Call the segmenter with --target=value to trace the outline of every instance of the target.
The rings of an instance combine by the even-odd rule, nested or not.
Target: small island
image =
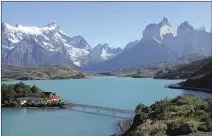
[[[43,91],[39,88],[34,85],[33,86],[27,85],[22,82],[15,84],[3,84],[1,85],[2,99],[2,107],[58,107],[63,108],[65,105],[63,101],[60,98],[55,92],[45,92]]]

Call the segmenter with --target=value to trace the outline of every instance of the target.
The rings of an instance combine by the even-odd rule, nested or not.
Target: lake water
[[[68,100],[77,103],[87,104],[91,104],[99,106],[105,106],[109,107],[127,109],[134,110],[136,106],[140,103],[148,105],[153,104],[157,100],[163,99],[166,97],[171,98],[188,92],[181,90],[179,90],[164,88],[165,85],[181,82],[181,80],[157,80],[149,78],[141,79],[110,77],[97,77],[99,78],[85,79],[55,80],[50,80],[24,81],[24,83],[31,85],[35,85],[39,87],[45,91],[53,91],[58,93],[63,100]],[[20,109],[2,108],[2,136],[86,136],[108,136],[115,133],[115,132],[120,131],[116,125],[119,120],[123,120],[121,118],[81,112],[68,109]],[[11,81],[9,82],[2,82],[5,83],[15,83],[20,81]],[[199,95],[206,95],[206,93],[199,93]],[[112,115],[112,113],[106,113],[106,115]],[[99,112],[93,111],[95,113]]]

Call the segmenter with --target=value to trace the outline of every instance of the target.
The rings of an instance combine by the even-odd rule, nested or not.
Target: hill
[[[192,76],[199,75],[203,73],[208,71],[210,68],[210,63],[212,62],[212,58],[210,57],[206,58],[200,60],[194,61],[190,63],[178,65],[172,69],[169,69],[171,70],[167,72],[163,71],[160,71],[156,74],[154,78],[159,79],[186,79]],[[203,69],[199,71],[200,68],[204,65],[206,64],[209,64],[208,68],[207,68],[203,70]]]
[[[30,67],[11,65],[4,65],[3,63],[2,68],[1,74],[2,76],[2,80],[38,80],[55,79],[59,79],[78,78],[88,78],[92,75],[84,72],[80,72],[72,68],[66,66],[58,65],[43,65],[35,67]]]
[[[113,136],[172,136],[184,135],[191,136],[212,136],[212,97],[204,98],[197,96],[189,94],[190,95],[179,96],[170,100],[166,99],[160,101],[156,101],[155,103],[150,106],[146,106],[142,104],[138,105],[135,110],[136,114],[133,120],[133,122],[129,129],[123,134],[117,134]]]
[[[129,77],[140,78],[151,77],[165,79],[179,79],[188,78],[188,75],[192,74],[184,74],[184,77],[180,76],[183,68],[185,72],[188,68],[186,67],[191,67],[190,69],[194,69],[197,70],[198,68],[193,68],[193,62],[196,66],[197,65],[201,62],[202,63],[203,63],[202,58],[203,60],[204,56],[191,56],[189,57],[183,57],[178,59],[178,60],[171,62],[166,62],[149,64],[147,65],[141,66],[137,68],[131,68],[125,69],[127,68],[115,70],[102,72],[99,72],[99,74],[106,76],[112,76]],[[194,72],[194,70],[190,71],[193,72]],[[200,60],[202,61],[199,62],[199,59]],[[178,69],[179,67],[179,71]],[[175,72],[176,71],[178,72]]]
[[[180,84],[170,86],[170,88],[172,88],[187,89],[192,90],[203,91],[212,93],[212,83],[211,85],[212,77],[212,58],[209,58],[208,61],[205,62],[204,65],[200,66],[199,70],[198,70],[195,72],[184,82],[178,83]]]

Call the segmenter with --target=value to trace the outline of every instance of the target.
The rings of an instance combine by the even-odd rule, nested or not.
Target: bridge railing
[[[106,107],[102,106],[91,105],[87,104],[83,104],[75,103],[68,101],[63,101],[68,105],[70,105],[70,107],[79,107],[93,109],[105,111],[109,111],[117,113],[132,114],[134,114],[134,111],[133,110],[129,110],[117,108]]]

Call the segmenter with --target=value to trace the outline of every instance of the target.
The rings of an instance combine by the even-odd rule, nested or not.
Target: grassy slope
[[[199,74],[197,73],[196,73],[201,67],[202,66],[212,61],[212,60],[211,56],[210,58],[207,58],[192,62],[184,65],[180,65],[176,67],[174,67],[176,68],[167,73],[158,73],[155,77],[155,78],[166,79],[186,79],[190,77],[191,76],[195,76],[193,75],[194,73]]]
[[[113,71],[98,73],[106,76],[112,76],[129,77],[136,77],[140,78],[144,77],[142,78],[149,77],[154,77],[159,73],[168,73],[170,71],[177,69],[180,65],[181,64],[166,63],[163,63],[159,64],[153,64],[145,66],[143,66],[139,68],[123,69]]]
[[[154,72],[143,68],[139,68],[137,69],[125,69],[117,70],[109,72],[105,72],[99,73],[99,74],[107,76],[112,76],[127,77],[132,77],[136,76],[145,77],[153,77],[154,73]]]
[[[57,79],[76,78],[84,78],[88,77],[88,75],[87,73],[83,73],[68,67],[57,65],[49,65],[34,67],[27,67],[12,65],[2,65],[2,80],[26,80],[33,79],[37,80],[42,79]]]
[[[139,67],[140,68],[135,68],[121,69],[112,71],[104,72],[99,73],[99,74],[107,76],[112,76],[131,77],[139,78],[146,77],[152,77],[166,79],[164,78],[171,79],[184,79],[191,75],[194,71],[198,69],[197,67],[193,67],[194,64],[196,66],[201,64],[198,63],[202,63],[202,61],[198,62],[194,62],[195,60],[199,60],[205,57],[201,56],[201,57],[185,58],[181,58],[173,62],[167,62],[151,64]],[[186,72],[181,76],[182,75],[182,71],[186,71],[188,69],[190,70]],[[190,63],[193,62],[195,63]]]
[[[212,136],[212,97],[205,99],[198,96],[190,95],[186,95],[184,96],[179,96],[173,99],[169,100],[165,99],[165,100],[158,101],[154,104],[149,107],[141,104],[136,107],[136,114],[134,118],[133,123],[127,131],[123,136],[175,136],[179,135],[196,136]],[[183,84],[182,82],[182,87],[201,88],[208,89],[212,89],[212,58],[207,58],[202,60],[191,63],[181,67],[174,72],[176,73],[170,77],[178,76],[181,71],[187,72],[189,77]],[[117,136],[121,134],[116,134]]]
[[[175,136],[179,135],[206,136],[212,135],[212,97],[210,98],[204,99],[198,96],[192,95],[187,95],[183,96],[179,96],[175,98],[170,100],[166,99],[156,102],[150,106],[146,106],[142,104],[138,105],[135,110],[136,114],[132,124],[128,130],[123,136]],[[118,136],[121,134],[115,134]]]

